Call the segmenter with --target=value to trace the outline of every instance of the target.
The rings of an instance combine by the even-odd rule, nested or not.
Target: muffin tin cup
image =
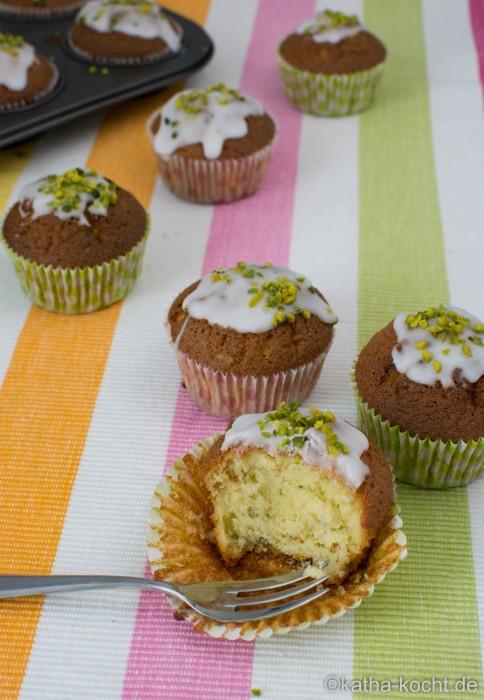
[[[206,439],[185,456],[176,460],[158,486],[151,501],[148,535],[148,554],[153,577],[176,583],[193,583],[211,580],[237,580],[237,569],[228,570],[212,544],[213,536],[206,505],[206,493],[198,481],[198,475],[202,472],[200,461],[220,433]],[[222,623],[203,617],[176,599],[168,597],[168,601],[176,610],[176,619],[189,621],[197,632],[203,632],[211,636],[233,640],[267,639],[272,636],[305,629],[312,625],[321,625],[356,607],[374,592],[375,585],[381,582],[407,554],[406,541],[396,503],[389,513],[366,558],[357,570],[319,599],[290,612],[264,620],[244,623]]]
[[[212,369],[195,361],[185,353],[177,349],[177,360],[184,384],[192,400],[203,410],[212,415],[224,418],[231,418],[246,413],[258,413],[274,409],[282,401],[303,403],[312,390],[320,375],[329,347],[325,352],[317,356],[313,361],[287,371],[266,376],[237,375]]]
[[[58,85],[59,81],[59,72],[55,64],[49,60],[49,63],[53,71],[53,76],[51,81],[47,87],[41,92],[37,94],[32,98],[28,100],[21,100],[0,106],[0,113],[4,113],[37,105],[37,104],[50,96]]]
[[[285,94],[289,102],[295,107],[303,111],[317,116],[336,117],[358,113],[368,108],[373,100],[375,89],[383,72],[384,62],[378,64],[370,69],[349,74],[326,74],[314,73],[296,68],[286,61],[278,50],[277,57]]]
[[[374,443],[378,445],[392,466],[397,479],[403,482],[427,489],[445,489],[465,485],[475,480],[484,470],[484,437],[476,440],[453,442],[413,436],[406,431],[402,431],[385,420],[364,402],[358,391],[354,377],[352,376],[353,385],[360,421],[360,428]]]
[[[183,157],[176,155],[163,156],[155,151],[161,177],[168,189],[181,198],[192,202],[205,204],[228,203],[253,194],[258,188],[265,173],[271,157],[275,141],[275,136],[272,141],[260,150],[250,155],[239,158],[232,158],[217,160],[209,160]],[[154,138],[151,126],[159,114],[158,109],[150,118],[147,126],[149,138],[154,146]]]
[[[84,4],[84,0],[79,1],[62,7],[43,9],[32,7],[28,7],[22,8],[0,2],[0,17],[4,16],[9,19],[38,21],[41,20],[50,21],[68,17],[75,14],[80,8]]]
[[[18,255],[3,239],[23,291],[27,294],[36,305],[49,311],[67,314],[76,314],[92,312],[109,306],[123,299],[131,290],[141,270],[144,250],[148,234],[148,230],[143,237],[129,252],[101,265],[79,268],[64,268],[42,265]]]

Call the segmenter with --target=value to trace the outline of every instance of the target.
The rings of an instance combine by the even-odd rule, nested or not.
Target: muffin
[[[83,0],[0,0],[0,13],[17,17],[20,19],[53,19],[74,13],[82,4]]]
[[[168,322],[184,384],[191,398],[203,409],[212,415],[230,417],[249,412],[260,412],[274,408],[281,401],[303,401],[311,391],[320,374],[324,359],[330,347],[337,318],[322,295],[307,278],[291,270],[274,266],[270,263],[263,264],[239,262],[235,267],[218,269],[187,288],[175,299],[169,311]]]
[[[178,93],[152,115],[148,124],[148,131],[157,159],[162,179],[171,191],[184,199],[201,203],[230,202],[251,194],[258,188],[270,160],[276,132],[276,124],[261,103],[221,83],[199,90],[189,90]]]
[[[50,92],[56,84],[58,73],[53,63],[38,53],[32,45],[24,41],[23,36],[0,32],[0,110],[10,109],[23,106],[41,98]]]
[[[388,465],[378,450],[357,430],[326,411],[283,405],[274,412],[277,416],[243,416],[237,419],[225,435],[218,434],[208,437],[182,457],[175,460],[157,487],[151,501],[148,535],[148,555],[154,578],[176,584],[186,584],[218,580],[240,581],[277,575],[304,567],[306,575],[321,577],[320,560],[329,559],[330,582],[339,584],[327,586],[326,594],[295,610],[258,621],[222,624],[204,617],[172,597],[167,599],[176,609],[175,620],[190,620],[195,630],[217,637],[251,640],[323,624],[358,606],[407,554],[406,541],[393,492]],[[248,515],[252,517],[249,527],[244,506],[245,500],[250,501]],[[277,528],[268,522],[268,513],[277,518]],[[243,539],[244,554],[240,556],[239,539]],[[280,488],[288,493],[282,505]],[[236,470],[232,472],[229,460],[235,462]]]
[[[329,577],[329,583],[339,583],[362,561],[393,503],[393,484],[391,470],[382,453],[357,429],[328,411],[300,408],[297,403],[289,405],[282,403],[274,412],[239,416],[223,436],[215,442],[208,453],[205,478],[217,547],[225,563],[232,566],[249,553],[279,561],[283,559],[294,566],[307,565],[324,571]]]
[[[69,35],[71,47],[77,52],[87,58],[106,63],[130,63],[155,59],[169,52],[178,52],[182,41],[182,30],[176,22],[163,12],[162,8],[151,0],[90,0],[80,9]]]
[[[28,185],[21,191],[19,199],[9,211],[4,221],[2,234],[23,289],[36,304],[49,310],[70,313],[81,313],[105,307],[123,298],[131,289],[139,273],[148,229],[148,220],[146,212],[133,195],[119,187],[113,182],[100,176],[93,170],[76,168],[59,175],[50,175]]]
[[[383,44],[361,24],[357,16],[325,9],[284,39],[278,48],[278,61],[285,93],[290,103],[303,111],[322,116],[340,116],[359,112],[367,108],[372,102],[375,89],[381,75],[386,56],[386,50]]]
[[[448,487],[464,484],[476,478],[484,468],[484,323],[460,308],[442,305],[411,314],[403,313],[373,337],[359,355],[355,368],[355,386],[363,429],[382,449],[394,468],[398,478],[409,483],[427,487]]]

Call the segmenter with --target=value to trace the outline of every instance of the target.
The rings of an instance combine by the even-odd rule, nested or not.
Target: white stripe
[[[123,306],[70,503],[54,568],[54,572],[113,573],[142,576],[146,559],[145,542],[149,501],[163,468],[180,381],[173,352],[164,324],[169,304],[180,291],[199,276],[212,217],[213,207],[186,203],[176,198],[158,180],[151,207],[152,229],[147,248],[142,276]],[[86,594],[75,598],[49,598],[45,604],[23,686],[22,698],[118,698],[121,693],[137,608],[136,594],[114,592]],[[198,86],[222,80],[237,85],[256,10],[256,0],[231,2],[213,0],[206,30],[217,40],[217,54],[207,70],[190,80],[190,85]]]
[[[98,115],[84,120],[81,127],[77,124],[58,129],[39,139],[9,198],[8,209],[15,201],[22,186],[54,171],[60,172],[83,162],[91,146],[95,126],[99,119]],[[0,245],[0,313],[2,336],[0,344],[0,385],[9,365],[18,337],[32,303],[22,291],[18,282],[11,262],[3,245]],[[24,147],[19,145],[17,150],[22,151]]]
[[[476,54],[467,3],[450,0],[427,0],[423,7],[427,54],[433,139],[437,180],[445,243],[447,271],[452,303],[484,319],[484,293],[483,276],[484,242],[483,172],[484,156],[484,124],[482,118],[482,90],[479,78]],[[484,561],[482,554],[484,546],[484,520],[482,506],[484,499],[484,481],[482,477],[467,489],[471,525],[477,600],[480,624],[481,654],[484,658]]]
[[[308,276],[326,297],[340,319],[335,335],[335,340],[316,388],[307,403],[329,408],[354,423],[356,416],[349,376],[357,348],[358,210],[358,118],[328,119],[304,116],[299,157],[290,263],[292,268]],[[297,697],[306,700],[320,700],[326,696],[324,680],[328,675],[351,679],[353,650],[353,613],[349,613],[320,627],[313,627],[303,631],[256,644],[252,685],[261,689],[265,700],[292,700]],[[362,14],[359,0],[346,0],[337,4],[340,11]],[[351,693],[346,691],[330,694],[335,698],[351,698]],[[326,2],[319,2],[320,8],[326,7]]]

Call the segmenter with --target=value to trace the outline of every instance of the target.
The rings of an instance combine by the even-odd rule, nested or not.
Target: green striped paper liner
[[[353,374],[352,379],[359,417],[361,430],[381,449],[392,466],[397,479],[406,483],[425,488],[441,489],[462,486],[475,480],[484,470],[484,437],[476,440],[454,442],[413,436],[393,425],[375,412],[362,398],[358,391]]]
[[[364,0],[364,22],[389,45],[391,51],[385,70],[385,79],[373,108],[360,117],[359,163],[360,175],[359,309],[359,347],[398,313],[448,301],[445,257],[434,161],[421,3],[416,0]],[[467,489],[425,490],[399,483],[397,489],[409,545],[409,555],[405,563],[355,615],[353,677],[383,679],[471,678],[481,683],[480,639]],[[412,698],[448,698],[453,695],[437,690],[431,693],[412,692]],[[400,699],[406,694],[397,687],[385,693],[385,698]],[[374,695],[362,692],[354,695],[365,699]]]
[[[348,74],[323,74],[310,72],[294,67],[285,60],[278,49],[277,54],[278,63],[285,94],[289,102],[298,109],[319,116],[335,117],[358,113],[368,108],[373,101],[375,90],[383,71],[384,61],[369,69]]]
[[[123,299],[132,289],[141,271],[144,251],[149,231],[149,226],[144,236],[130,251],[112,260],[99,265],[80,268],[65,268],[42,265],[17,254],[7,243],[2,235],[2,239],[13,264],[22,289],[36,305],[49,311],[68,314],[89,313],[109,306]]]

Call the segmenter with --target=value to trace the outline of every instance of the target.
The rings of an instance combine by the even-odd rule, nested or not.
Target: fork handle
[[[114,588],[151,588],[169,593],[176,593],[171,585],[165,582],[157,581],[139,577],[92,575],[0,575],[0,599],[52,593]]]

